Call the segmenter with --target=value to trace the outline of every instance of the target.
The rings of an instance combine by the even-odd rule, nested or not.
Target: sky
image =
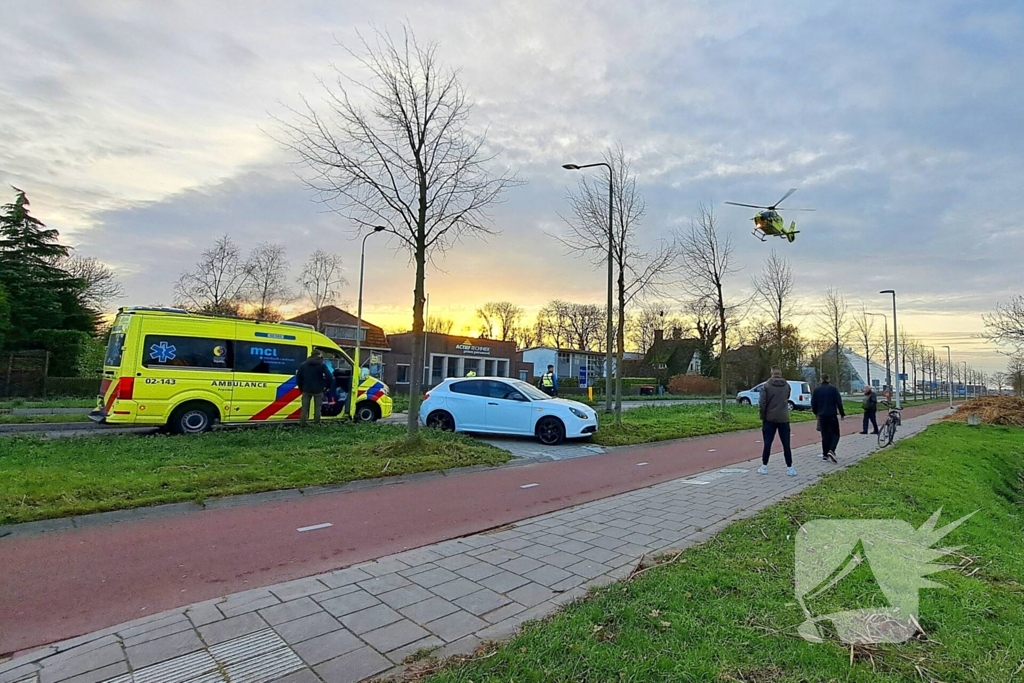
[[[598,304],[605,298],[605,271],[567,253],[551,235],[561,231],[567,193],[579,178],[560,165],[597,161],[610,146],[620,143],[632,162],[648,211],[639,231],[642,245],[653,245],[690,221],[700,202],[712,203],[734,246],[738,272],[727,284],[736,300],[751,296],[751,280],[774,245],[794,266],[800,326],[806,337],[818,335],[814,314],[829,286],[841,291],[854,311],[891,312],[891,300],[878,290],[897,290],[900,325],[918,339],[988,372],[1004,368],[1004,358],[983,338],[982,314],[1022,291],[1024,131],[1018,123],[1024,107],[1024,7],[1018,2],[655,1],[613,2],[579,0],[307,2],[0,2],[6,8],[0,39],[0,201],[11,184],[27,192],[35,214],[84,255],[97,257],[117,272],[128,294],[117,305],[171,304],[175,279],[220,235],[228,234],[244,251],[264,240],[286,245],[294,275],[315,248],[341,253],[349,283],[340,299],[354,308],[359,259],[355,226],[312,198],[274,120],[306,98],[318,108],[337,70],[358,81],[367,79],[341,45],[357,47],[357,31],[412,29],[421,42],[437,42],[440,59],[455,69],[475,103],[469,125],[499,151],[495,169],[511,168],[524,182],[491,211],[496,236],[457,243],[427,274],[431,314],[456,319],[456,330],[474,325],[474,310],[486,301],[512,300],[532,314],[551,298]],[[376,235],[368,240],[364,307],[366,319],[392,330],[411,325],[413,270],[402,246]],[[790,214],[802,231],[794,244],[752,237],[751,211],[721,202],[771,203],[791,187],[800,189],[786,204],[817,211]],[[664,303],[670,308],[688,295],[683,282]]]

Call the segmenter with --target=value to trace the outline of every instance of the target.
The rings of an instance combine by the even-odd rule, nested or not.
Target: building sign
[[[462,344],[456,345],[455,349],[467,355],[491,355],[491,347],[473,345],[470,340],[465,340]]]
[[[589,386],[588,381],[588,376],[587,369],[588,369],[586,365],[581,365],[579,369],[579,384],[581,387],[585,387]]]

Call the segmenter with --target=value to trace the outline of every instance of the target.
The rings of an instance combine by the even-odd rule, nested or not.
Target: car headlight
[[[572,414],[581,419],[589,419],[589,415],[585,412],[581,410],[577,409],[573,407],[568,408]]]

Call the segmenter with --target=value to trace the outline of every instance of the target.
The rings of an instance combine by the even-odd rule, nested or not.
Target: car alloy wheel
[[[445,431],[451,432],[455,431],[455,424],[454,419],[449,413],[442,411],[437,411],[429,415],[426,423],[428,427]]]
[[[537,438],[545,445],[556,445],[560,443],[564,440],[565,434],[564,426],[557,418],[547,417],[541,420],[537,426]]]

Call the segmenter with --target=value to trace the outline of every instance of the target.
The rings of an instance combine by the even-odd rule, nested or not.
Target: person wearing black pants
[[[879,431],[876,418],[877,406],[877,396],[869,385],[864,388],[863,413],[863,424],[861,434],[868,434],[868,428],[869,420],[873,428],[872,434],[878,434]]]
[[[842,398],[837,388],[831,385],[827,374],[823,374],[821,384],[813,391],[811,403],[812,411],[817,417],[822,437],[822,461],[837,462],[835,450],[838,446],[840,438],[840,419],[845,419],[845,414]]]
[[[781,370],[773,367],[771,371],[771,378],[762,385],[759,396],[759,410],[762,423],[763,444],[762,465],[757,472],[767,475],[772,443],[777,433],[782,443],[788,476],[796,476],[796,471],[793,467],[793,462],[790,441],[789,406],[790,384],[781,377]]]

